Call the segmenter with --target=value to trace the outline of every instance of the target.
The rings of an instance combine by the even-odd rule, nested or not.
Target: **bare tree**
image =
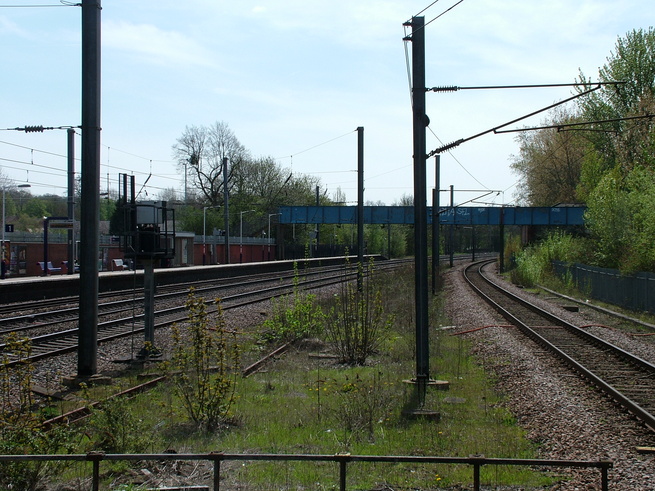
[[[228,189],[232,186],[233,176],[249,157],[248,152],[225,122],[217,122],[208,127],[198,126],[186,127],[183,134],[173,146],[173,154],[178,163],[178,168],[188,179],[187,185],[199,193],[199,198],[210,206],[222,205],[224,180],[223,171],[223,160],[226,156],[229,162],[228,169]]]

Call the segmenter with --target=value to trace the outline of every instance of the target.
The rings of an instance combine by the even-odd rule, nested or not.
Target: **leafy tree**
[[[608,56],[606,64],[599,70],[598,80],[602,82],[626,82],[618,86],[607,85],[586,97],[578,99],[582,120],[593,121],[626,117],[636,113],[643,99],[652,99],[655,86],[655,29],[651,27],[645,31],[641,29],[628,32],[623,38],[618,38],[614,51]],[[588,136],[603,159],[604,169],[609,169],[618,164],[617,142],[616,135],[620,135],[625,128],[626,122],[617,121],[613,123],[606,123],[603,127],[607,132],[590,132]],[[593,86],[593,81],[581,72],[579,76],[579,82]]]
[[[655,271],[655,245],[652,240],[655,233],[655,211],[652,206],[655,199],[655,174],[652,168],[635,167],[623,178],[619,168],[607,173],[591,194],[588,202],[587,221],[595,242],[596,262],[603,266],[618,268],[624,272],[647,271]]]
[[[578,131],[559,131],[553,128],[536,132],[528,131],[520,133],[517,139],[519,146],[519,154],[513,157],[511,169],[521,177],[517,192],[518,201],[534,206],[552,206],[559,203],[573,203],[578,202],[577,190],[584,161],[590,150],[589,142]],[[575,115],[561,108],[551,113],[550,118],[543,122],[544,126],[551,126],[577,121]]]
[[[25,205],[25,212],[28,216],[41,219],[45,216],[49,216],[49,213],[43,200],[39,198],[30,198]]]

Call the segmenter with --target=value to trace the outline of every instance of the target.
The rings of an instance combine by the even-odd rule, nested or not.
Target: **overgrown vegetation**
[[[370,356],[376,353],[394,319],[393,315],[385,311],[380,286],[376,281],[373,259],[370,260],[366,268],[360,263],[356,265],[358,281],[345,281],[341,283],[341,293],[336,297],[328,314],[325,325],[326,338],[331,342],[342,363],[350,365],[364,365]],[[352,269],[350,263],[346,261],[344,275],[352,274]]]
[[[547,283],[552,276],[552,261],[556,260],[568,262],[583,262],[587,256],[586,251],[589,243],[582,238],[562,232],[554,232],[538,243],[528,247],[517,253],[515,257],[516,268],[511,271],[511,278],[513,282],[527,287]]]
[[[188,300],[189,322],[174,333],[176,347],[168,368],[174,382],[131,400],[105,400],[82,429],[89,437],[76,448],[76,452],[89,450],[199,453],[219,450],[230,453],[274,453],[466,456],[479,453],[489,457],[535,457],[535,445],[529,442],[501,401],[484,369],[469,356],[469,343],[438,328],[430,331],[430,363],[433,377],[451,381],[450,392],[428,391],[425,406],[441,413],[440,422],[425,419],[407,420],[400,412],[414,397],[413,385],[403,382],[414,374],[414,344],[412,268],[399,272],[370,274],[359,295],[370,287],[371,310],[383,306],[382,328],[375,344],[361,364],[345,365],[329,335],[319,330],[309,339],[267,365],[265,369],[235,383],[237,357],[231,333],[226,327],[220,309],[215,319],[209,315],[204,302],[191,293]],[[222,465],[222,486],[247,490],[293,489],[333,489],[338,481],[338,465],[301,462],[252,462],[236,465]],[[379,464],[351,464],[348,474],[348,489],[398,488],[423,490],[466,485],[471,482],[471,469],[467,466]],[[482,482],[489,486],[518,485],[525,487],[551,485],[553,478],[528,469],[502,467],[483,469]],[[103,463],[108,488],[139,489],[125,467]],[[429,310],[434,328],[449,322],[441,317],[440,298],[434,297]],[[180,484],[189,482],[179,463],[174,474]],[[156,463],[141,462],[139,467],[157,473]],[[85,474],[61,474],[60,481]],[[363,300],[356,294],[353,308],[358,308]],[[313,298],[313,308],[321,307],[318,298]],[[214,421],[209,419],[214,408],[217,412]],[[32,453],[44,451],[41,446]]]
[[[581,203],[587,206],[586,220],[589,233],[586,239],[584,262],[596,266],[619,269],[624,273],[655,270],[655,247],[653,240],[655,217],[652,205],[655,195],[655,130],[651,116],[655,108],[655,28],[632,30],[618,39],[615,48],[599,71],[597,80],[609,83],[593,93],[575,100],[576,106],[554,110],[544,123],[554,128],[537,132],[525,132],[518,137],[520,149],[511,166],[521,177],[518,193],[519,200],[531,206],[554,206],[560,203]],[[579,131],[559,131],[555,126],[582,122],[591,122],[578,127]],[[595,84],[581,72],[577,91],[585,90]],[[622,82],[618,87],[611,82]]]
[[[293,291],[289,294],[280,296],[272,300],[272,315],[263,323],[261,336],[265,342],[292,342],[310,336],[315,335],[322,329],[325,315],[316,301],[316,296],[305,291],[300,286],[300,276],[297,263],[294,263],[294,281]]]
[[[39,454],[66,452],[73,448],[74,437],[67,427],[57,427],[47,432],[42,425],[46,418],[40,407],[35,407],[31,390],[33,367],[28,360],[31,353],[31,344],[29,338],[21,338],[15,333],[10,333],[6,339],[0,366],[0,453],[6,455]],[[16,461],[0,463],[0,486],[4,489],[10,489],[30,491],[38,489],[52,476],[58,473],[65,467],[65,463],[39,462],[25,462]],[[8,367],[11,361],[18,362],[14,367]]]
[[[170,378],[189,419],[199,426],[210,432],[217,430],[227,421],[234,401],[240,356],[235,332],[228,330],[224,319],[220,301],[216,299],[217,310],[210,321],[205,302],[202,298],[196,297],[192,289],[186,303],[188,318],[184,328],[175,324],[172,329],[173,350],[170,366]]]

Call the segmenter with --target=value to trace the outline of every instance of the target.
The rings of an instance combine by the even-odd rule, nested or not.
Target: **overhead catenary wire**
[[[63,7],[71,7],[76,6],[78,7],[82,5],[81,3],[76,3],[70,2],[63,0],[61,0],[59,4],[18,4],[0,5],[0,8],[40,8]]]
[[[275,158],[275,160],[280,160],[288,158],[293,158],[293,156],[296,156],[314,149],[342,138],[351,134],[357,130],[355,129],[344,134],[315,145],[295,153],[286,156]]]

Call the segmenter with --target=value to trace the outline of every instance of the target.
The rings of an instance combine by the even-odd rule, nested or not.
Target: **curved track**
[[[492,261],[485,261],[473,264],[464,270],[464,274],[471,287],[498,311],[505,319],[543,347],[547,349],[583,377],[592,383],[655,431],[655,365],[629,353],[542,309],[518,297],[487,279],[483,272],[483,267]]]

